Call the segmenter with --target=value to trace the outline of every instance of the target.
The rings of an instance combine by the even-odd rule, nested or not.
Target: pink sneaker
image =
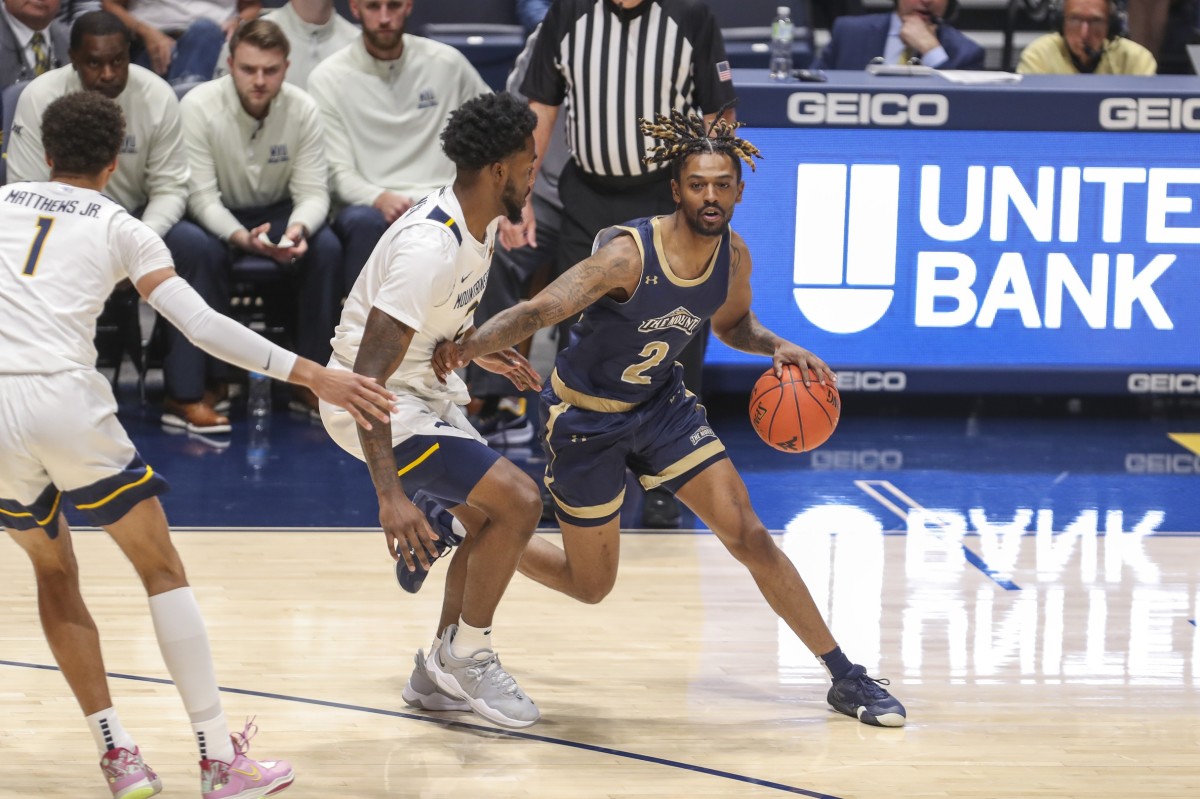
[[[294,771],[287,761],[256,761],[247,757],[250,739],[256,734],[257,728],[250,719],[242,733],[234,733],[231,737],[234,745],[235,755],[233,762],[229,763],[208,759],[200,761],[202,799],[256,799],[277,793],[287,788],[294,781]]]
[[[111,790],[113,799],[148,799],[162,791],[162,784],[155,772],[145,764],[137,747],[132,752],[121,747],[108,751],[102,758],[99,765]]]

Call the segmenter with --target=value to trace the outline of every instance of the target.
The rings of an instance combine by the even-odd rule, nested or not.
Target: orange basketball
[[[832,434],[840,418],[841,402],[839,393],[832,383],[821,386],[815,373],[810,371],[810,385],[806,387],[802,381],[800,369],[792,364],[784,364],[782,379],[776,377],[772,368],[768,369],[757,381],[750,395],[749,412],[752,425],[763,441],[777,450],[794,453],[811,451],[826,441]]]

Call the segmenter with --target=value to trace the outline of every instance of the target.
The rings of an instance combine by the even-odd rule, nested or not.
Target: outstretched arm
[[[630,235],[619,235],[591,256],[570,269],[534,297],[501,312],[479,327],[471,337],[460,343],[443,342],[435,353],[433,365],[439,377],[477,358],[506,348],[528,337],[538,329],[556,324],[574,316],[605,295],[618,290],[630,296],[640,280],[642,265],[640,251]]]
[[[308,387],[321,399],[346,409],[361,426],[370,428],[369,415],[383,422],[389,422],[393,396],[382,385],[342,370],[332,370],[275,345],[253,331],[214,310],[170,267],[151,270],[135,281],[135,287],[146,300],[192,342],[211,355],[239,367]],[[165,246],[155,236],[154,240],[165,256]]]
[[[804,384],[809,385],[809,369],[815,374],[821,384],[836,381],[836,377],[824,361],[809,351],[778,336],[760,323],[750,306],[752,295],[750,281],[752,266],[749,250],[741,236],[735,233],[731,242],[730,283],[726,301],[712,317],[712,330],[719,340],[731,347],[747,353],[772,356],[775,375],[781,377],[783,364],[794,364],[800,368]]]

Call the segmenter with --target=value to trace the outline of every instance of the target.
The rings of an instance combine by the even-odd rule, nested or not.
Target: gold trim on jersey
[[[637,408],[640,403],[633,403],[612,399],[596,397],[574,390],[565,384],[555,369],[551,375],[551,384],[554,391],[562,400],[570,405],[590,411],[609,413],[616,413],[627,412]]]
[[[725,450],[724,445],[719,439],[708,443],[672,464],[666,469],[656,475],[643,475],[638,478],[642,486],[647,490],[655,488],[687,472],[702,462]]]
[[[397,474],[398,477],[402,476],[418,466],[435,453],[440,447],[440,443],[435,443],[421,455],[402,468],[398,469]]]
[[[147,464],[146,472],[142,477],[135,481],[120,487],[101,499],[95,502],[84,504],[76,504],[76,508],[80,510],[91,509],[103,506],[125,492],[149,481],[154,474],[151,467]]]
[[[652,222],[654,246],[657,254],[661,270],[670,282],[681,287],[694,287],[707,281],[714,271],[720,251],[724,242],[724,234],[714,251],[704,272],[696,278],[688,279],[678,276],[672,269],[666,256],[665,247],[662,239],[660,222],[667,217],[655,217]]]

